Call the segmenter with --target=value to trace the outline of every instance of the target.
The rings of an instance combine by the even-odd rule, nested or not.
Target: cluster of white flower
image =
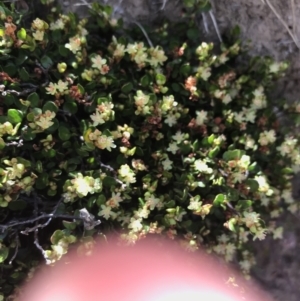
[[[40,132],[45,130],[52,126],[55,123],[51,120],[54,119],[56,115],[55,113],[48,110],[44,113],[42,113],[34,116],[34,122],[30,122],[28,125],[36,132]]]
[[[118,171],[118,173],[120,176],[122,181],[126,181],[125,182],[127,186],[131,183],[135,183],[136,181],[135,174],[133,170],[131,169],[130,168],[128,164],[124,164],[123,166],[122,164]]]
[[[65,193],[63,194],[65,203],[66,202],[73,202],[77,197],[81,198],[87,196],[89,193],[92,194],[99,192],[102,190],[102,186],[100,178],[95,179],[92,177],[88,176],[84,176],[80,173],[75,174],[75,178],[71,180],[67,180],[64,185],[64,189]]]
[[[273,190],[270,186],[268,182],[268,180],[265,175],[256,175],[254,179],[259,185],[258,191],[261,193],[263,193],[267,196],[269,196],[273,195],[274,191]]]
[[[172,164],[173,166],[173,162],[168,158],[168,156],[162,161],[161,162],[162,166],[163,164],[163,169],[167,171],[171,170],[173,168]]]
[[[162,65],[167,59],[167,58],[164,53],[164,49],[163,51],[158,45],[156,48],[150,48],[149,51],[150,58],[147,60],[152,67],[157,67],[158,65]]]
[[[252,92],[254,96],[253,100],[252,101],[252,106],[251,104],[252,109],[257,110],[261,109],[266,108],[267,104],[266,97],[264,93],[264,88],[261,86],[260,86]]]
[[[66,19],[61,16],[55,21],[50,23],[50,30],[63,30],[65,28],[66,20]]]
[[[218,244],[213,247],[213,251],[214,251],[221,256],[222,254],[227,262],[232,261],[233,258],[236,252],[236,246],[232,243],[228,241],[230,240],[228,236],[224,234],[223,234],[217,238],[218,240]]]
[[[276,132],[274,130],[270,130],[268,131],[266,130],[261,133],[258,141],[259,142],[261,146],[265,146],[269,144],[274,143],[276,140]]]
[[[245,212],[243,213],[244,217],[241,218],[242,222],[247,226],[252,234],[254,234],[253,240],[259,239],[260,240],[266,239],[265,238],[268,231],[268,230],[262,227],[261,224],[259,214],[255,212]]]
[[[169,124],[167,125],[171,127],[177,124],[177,118],[175,114],[169,114],[164,121],[164,123]]]
[[[38,18],[37,18],[32,22],[31,27],[33,31],[32,36],[33,34],[34,39],[38,41],[43,41],[45,32],[49,27],[47,23],[44,21]]]
[[[214,173],[213,172],[213,169],[209,167],[208,166],[206,162],[200,159],[198,159],[194,162],[194,166],[196,170],[197,171],[201,173],[210,174]]]
[[[95,69],[100,72],[100,74],[104,75],[108,73],[109,69],[108,65],[106,64],[107,62],[107,60],[103,58],[99,55],[95,55],[95,56],[91,58],[92,63],[92,67]],[[94,71],[94,73],[95,73],[97,74],[98,73]]]
[[[148,105],[150,98],[150,96],[145,94],[140,90],[138,90],[136,96],[134,96],[135,102],[135,106],[136,104],[137,109],[135,112],[136,115],[146,115],[150,113],[150,108]]]
[[[111,45],[113,57],[119,60],[127,53],[130,55],[132,61],[134,61],[141,69],[148,63],[153,67],[157,67],[162,64],[168,59],[165,55],[163,50],[158,46],[154,48],[150,48],[148,49],[145,47],[143,42],[136,42],[132,44],[130,43],[125,47],[123,44],[118,44],[117,40],[113,36],[113,40]]]
[[[206,111],[202,110],[201,111],[197,111],[196,113],[197,117],[196,116],[196,121],[195,121],[198,126],[204,125],[205,121],[209,120],[208,119],[208,115],[207,117],[208,113]]]
[[[68,49],[73,53],[75,54],[81,50],[82,46],[82,41],[79,35],[75,35],[74,37],[70,37],[69,39],[69,43],[67,43],[66,42],[65,47]]]
[[[96,111],[95,113],[90,116],[93,122],[93,126],[97,126],[103,124],[107,121],[109,120],[113,113],[113,110],[112,110],[114,106],[112,103],[113,102],[104,102],[97,106]]]
[[[207,81],[211,75],[211,69],[210,67],[206,67],[200,66],[202,67],[198,67],[197,71],[197,75],[198,79],[200,77],[202,80]]]
[[[111,136],[107,136],[103,134],[102,133],[102,132],[97,129],[95,131],[90,133],[88,136],[88,137],[95,145],[97,147],[100,149],[106,149],[111,152],[111,148],[115,148],[116,146],[114,143],[113,137]]]
[[[61,80],[60,80],[56,83],[50,82],[48,86],[46,88],[47,92],[46,92],[47,94],[54,95],[59,94],[64,95],[69,93],[68,86],[69,85],[68,82],[65,82]]]

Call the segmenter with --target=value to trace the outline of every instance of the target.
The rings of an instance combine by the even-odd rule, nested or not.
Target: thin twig
[[[40,250],[43,256],[46,261],[47,265],[49,263],[49,259],[48,259],[45,251],[42,247],[39,242],[38,235],[38,229],[36,229],[36,231],[34,233],[34,243],[36,247]]]
[[[275,8],[270,2],[269,0],[264,0],[270,8],[275,15],[280,21],[289,34],[293,40],[295,44],[298,48],[299,50],[300,48],[300,46],[297,39],[289,28],[285,21],[282,18],[278,13]]]
[[[160,10],[164,10],[166,5],[168,1],[169,0],[163,0],[163,3],[161,8],[160,9]]]
[[[9,260],[9,265],[11,265],[15,258],[16,258],[20,244],[19,237],[17,233],[16,234],[16,240],[15,238],[16,246],[15,251],[10,261]]]
[[[222,37],[221,37],[217,23],[213,12],[211,11],[213,10],[209,10],[209,14],[211,18],[213,23],[218,37],[220,42],[223,43]]]
[[[202,13],[203,22],[206,33],[209,33],[209,30],[207,22],[207,18],[206,13]]]
[[[0,225],[0,228],[2,231],[3,232],[8,229],[11,228],[18,226],[29,224],[31,224],[37,221],[48,218],[56,218],[71,219],[84,220],[81,218],[76,216],[64,215],[55,215],[51,213],[52,214],[43,214],[37,217],[24,221],[20,221],[14,222],[10,224],[6,225]]]
[[[291,0],[292,17],[293,29],[293,33],[296,37],[296,30],[297,26],[295,12],[295,0]]]
[[[140,23],[136,21],[133,21],[133,23],[135,23],[141,30],[146,38],[147,41],[150,47],[154,48],[154,47],[148,35]]]

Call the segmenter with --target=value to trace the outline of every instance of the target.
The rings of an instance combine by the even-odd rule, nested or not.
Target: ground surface
[[[300,60],[298,36],[300,39],[300,26],[299,22],[300,12],[300,0],[219,0],[213,2],[213,13],[221,33],[225,33],[236,25],[241,27],[241,39],[245,44],[251,39],[250,52],[254,55],[266,55],[271,56],[278,60],[288,60],[292,63],[285,79],[281,81],[274,93],[275,97],[283,97],[290,101],[300,101],[300,87]],[[257,266],[252,273],[276,299],[280,301],[286,300],[293,301],[300,301],[300,287],[298,283],[300,276],[300,221],[299,217],[287,213],[281,220],[281,224],[286,228],[284,239],[280,241],[268,239],[264,242],[254,245],[257,257]],[[128,23],[135,21],[146,22],[152,21],[159,16],[165,15],[174,20],[180,15],[180,0],[169,0],[164,4],[164,0],[105,0],[106,3],[114,6],[116,16],[121,14]],[[207,40],[218,42],[219,40],[210,14],[206,13],[199,17],[200,30]],[[64,1],[64,9],[85,13],[82,6],[74,6],[82,0]],[[296,181],[295,187],[299,187],[300,181]],[[295,194],[298,199],[300,195],[296,189]]]

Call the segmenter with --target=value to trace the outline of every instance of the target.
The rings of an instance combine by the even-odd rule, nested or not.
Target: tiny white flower
[[[156,208],[157,205],[160,201],[160,199],[155,197],[152,193],[150,196],[146,197],[145,198],[147,203],[146,203],[150,208],[152,211],[155,207]]]
[[[99,55],[97,55],[91,59],[92,63],[92,67],[99,70],[102,70],[103,65],[107,64],[106,63],[106,59],[104,59]]]
[[[166,158],[165,160],[161,162],[163,166],[163,169],[168,171],[169,170],[173,169],[172,168],[173,163],[170,159],[169,161],[169,158]]]
[[[272,73],[278,73],[278,72],[280,69],[280,64],[275,62],[273,63],[269,66],[269,72]]]
[[[240,261],[239,264],[242,269],[243,270],[249,272],[251,268],[251,264],[249,260],[242,260],[244,261]]]
[[[233,182],[235,183],[239,182],[237,183],[242,183],[246,178],[246,177],[245,173],[241,172],[236,172],[232,174],[233,178]]]
[[[199,159],[194,162],[194,166],[197,171],[209,174],[212,173],[212,168],[209,168],[207,164],[203,161],[200,159]]]
[[[231,96],[228,94],[226,94],[224,98],[223,97],[222,101],[224,104],[229,104],[232,100]]]
[[[44,35],[44,31],[37,30],[37,31],[32,33],[33,36],[35,40],[39,41],[43,41]]]
[[[203,125],[206,120],[208,119],[207,116],[208,113],[202,110],[199,112],[198,110],[196,113],[197,117],[196,118],[196,123],[198,126]]]
[[[102,208],[99,212],[98,215],[104,217],[107,221],[111,216],[113,219],[118,215],[114,212],[113,212],[111,207],[109,206],[101,205],[101,209]]]
[[[176,153],[179,149],[179,147],[178,147],[176,142],[172,142],[171,144],[170,142],[168,149],[167,147],[167,151],[168,151],[175,155]]]
[[[260,229],[258,229],[253,238],[253,240],[259,239],[260,240],[264,240],[266,236],[267,232],[267,230],[262,228]]]
[[[163,122],[167,124],[171,127],[177,123],[177,119],[176,119],[175,115],[171,115],[169,114],[165,120],[165,121]]]
[[[141,222],[141,219],[139,219],[131,218],[130,223],[128,226],[128,228],[133,230],[135,232],[140,232],[138,231],[142,230],[143,226]]]
[[[281,226],[282,227],[278,227],[274,230],[273,231],[273,239],[282,239],[283,237],[283,227]]]
[[[239,123],[243,123],[245,121],[245,117],[243,112],[238,112],[240,113],[234,112],[234,119]]]
[[[256,111],[251,109],[249,109],[244,112],[245,120],[245,121],[249,122],[254,123],[256,118]]]
[[[75,54],[81,49],[81,42],[79,37],[78,36],[74,36],[74,37],[69,38],[69,43],[65,44],[66,49],[67,48]]]
[[[55,95],[57,92],[57,85],[51,82],[50,82],[48,86],[49,87],[46,87],[47,92],[46,93],[51,95]]]
[[[254,225],[259,222],[260,218],[259,219],[259,214],[258,214],[255,212],[244,212],[244,217],[242,219],[244,223],[245,223],[248,228],[250,228]]]
[[[184,140],[184,138],[185,134],[183,133],[180,132],[182,131],[177,131],[175,135],[172,136],[173,140],[177,141],[175,142],[179,144]]]
[[[226,244],[229,240],[229,237],[225,234],[220,235],[217,239],[218,241],[218,242]]]
[[[96,111],[96,112],[89,117],[91,118],[93,122],[93,126],[99,126],[97,125],[101,124],[105,123],[105,120],[103,118],[101,113],[97,110]]]
[[[288,209],[289,211],[294,214],[298,212],[299,208],[299,204],[295,203],[294,203],[290,205],[289,204]]]
[[[62,93],[65,92],[68,88],[68,83],[66,82],[64,82],[61,80],[60,79],[56,85],[57,90]]]

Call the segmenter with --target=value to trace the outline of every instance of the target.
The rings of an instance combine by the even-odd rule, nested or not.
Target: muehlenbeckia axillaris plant
[[[221,46],[220,53],[215,53],[212,45],[199,40],[198,30],[192,20],[185,23],[173,24],[175,35],[168,35],[167,23],[148,33],[153,45],[149,45],[141,32],[133,29],[122,34],[121,22],[112,22],[110,16],[111,8],[96,4],[90,18],[78,21],[74,15],[50,14],[49,20],[33,19],[30,27],[25,28],[12,12],[1,6],[0,48],[2,61],[0,76],[1,86],[0,149],[0,204],[4,213],[1,224],[6,233],[1,239],[0,262],[9,261],[7,249],[15,247],[15,232],[47,227],[42,216],[46,213],[77,217],[78,221],[63,221],[52,236],[51,241],[44,241],[43,255],[50,264],[67,252],[68,246],[82,237],[81,214],[83,207],[102,221],[102,232],[114,229],[124,242],[133,243],[152,233],[165,235],[172,239],[177,238],[186,250],[195,251],[201,246],[224,257],[228,262],[237,259],[243,272],[247,275],[254,262],[253,256],[244,246],[249,239],[260,240],[271,234],[275,240],[283,237],[283,229],[275,224],[284,209],[295,212],[299,209],[291,194],[291,177],[300,167],[299,141],[297,136],[280,124],[267,93],[272,83],[288,66],[261,58],[250,61],[248,68],[237,68],[235,59],[241,52],[239,43]],[[278,101],[277,107],[297,122],[299,104],[288,106]],[[29,229],[27,224],[10,224],[11,219],[17,220],[22,212],[22,218],[38,222]],[[89,247],[91,237],[98,232],[93,223],[84,231]]]

